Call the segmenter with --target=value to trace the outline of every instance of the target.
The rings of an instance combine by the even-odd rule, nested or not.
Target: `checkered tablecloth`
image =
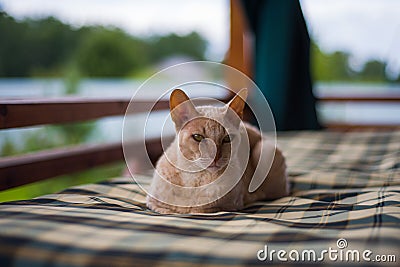
[[[378,260],[395,258],[397,265],[400,261],[400,132],[335,133],[331,132],[290,132],[279,134],[279,144],[286,156],[293,192],[291,196],[272,201],[259,202],[240,212],[221,212],[209,214],[161,215],[146,209],[144,192],[129,178],[117,178],[101,183],[73,187],[56,194],[48,195],[29,200],[4,203],[0,204],[0,266],[203,266],[241,266],[269,264],[272,258],[278,264],[277,250],[287,251],[281,258],[287,259],[286,264],[313,262],[313,254],[309,251],[315,251],[315,262],[322,263],[344,265],[348,251],[358,250],[361,258],[357,264],[386,266]],[[322,250],[337,250],[337,259],[333,260]],[[362,253],[367,250],[371,251],[368,256],[369,262],[362,258]],[[149,182],[151,177],[138,177],[145,182]],[[300,254],[297,260],[294,250]],[[277,252],[270,257],[272,249]],[[354,263],[349,255],[350,263]],[[265,259],[265,249],[268,255]]]

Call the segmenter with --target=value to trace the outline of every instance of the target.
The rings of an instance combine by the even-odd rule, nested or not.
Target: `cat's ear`
[[[238,93],[228,104],[229,108],[233,110],[242,120],[243,118],[243,112],[246,102],[245,103],[248,94],[248,90],[246,88],[242,88]]]
[[[175,89],[171,94],[170,99],[170,107],[171,117],[177,128],[181,128],[183,124],[192,118],[193,118],[199,115],[193,104],[188,97],[183,91],[179,89]]]

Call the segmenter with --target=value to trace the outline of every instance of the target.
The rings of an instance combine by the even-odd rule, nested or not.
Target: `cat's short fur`
[[[280,150],[254,127],[241,121],[247,93],[246,89],[241,90],[228,104],[222,107],[206,106],[195,107],[183,91],[177,89],[171,94],[170,101],[171,117],[175,124],[177,132],[175,139],[158,161],[147,200],[147,206],[154,211],[161,213],[193,213],[240,210],[249,204],[259,200],[274,199],[289,195],[289,186],[287,177],[285,160]],[[267,177],[256,191],[250,193],[248,189],[263,149],[266,154],[275,155]],[[224,184],[214,184],[210,187],[204,188],[211,183],[218,181],[221,174],[229,178],[242,174],[234,187],[226,194],[222,194]],[[191,191],[185,192],[181,187],[191,187],[199,190],[194,193]],[[243,149],[246,145],[250,150]],[[242,161],[244,156],[247,162]],[[176,187],[171,188],[170,183]],[[261,165],[266,163],[260,161]]]

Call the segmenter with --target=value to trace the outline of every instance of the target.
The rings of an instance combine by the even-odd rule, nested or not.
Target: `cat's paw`
[[[163,205],[157,201],[150,197],[148,197],[146,205],[149,209],[157,213],[164,214],[172,214],[174,213],[170,208]]]
[[[157,208],[152,208],[151,210],[157,213],[162,214],[173,214],[175,213],[171,210],[166,208],[159,207],[155,207]]]

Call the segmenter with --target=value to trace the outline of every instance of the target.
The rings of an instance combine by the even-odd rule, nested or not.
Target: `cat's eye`
[[[193,134],[192,137],[195,141],[199,142],[203,140],[204,138],[202,135],[198,134]]]
[[[230,143],[231,141],[231,137],[228,135],[224,137],[222,141],[224,143]]]

